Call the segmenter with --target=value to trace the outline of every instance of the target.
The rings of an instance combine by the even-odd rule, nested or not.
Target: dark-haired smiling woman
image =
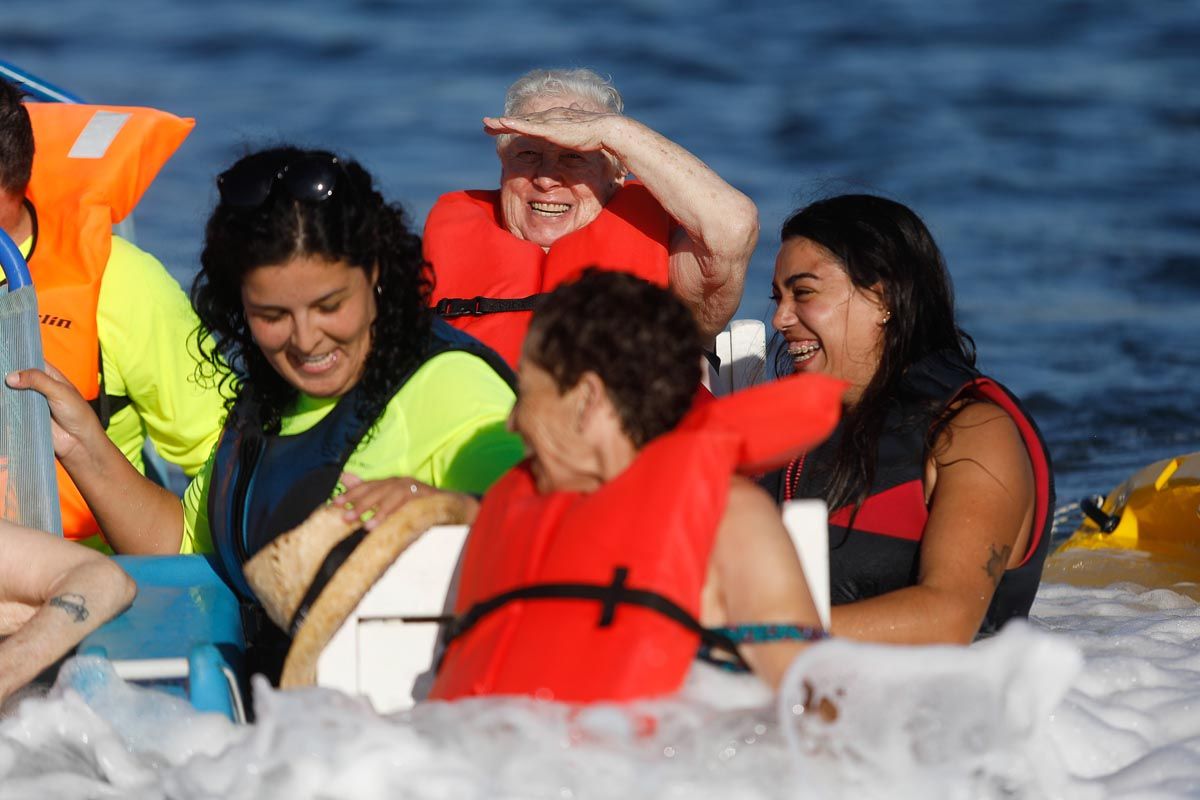
[[[781,500],[805,497],[824,498],[830,509],[831,632],[836,636],[899,643],[969,642],[980,634],[995,632],[1008,618],[1026,616],[1036,592],[1049,540],[1054,497],[1048,453],[1030,416],[1006,389],[976,371],[973,342],[956,325],[950,281],[938,246],[918,216],[902,204],[870,195],[845,195],[818,201],[794,213],[784,224],[773,282],[774,327],[782,335],[786,360],[796,372],[822,372],[849,382],[843,421],[827,442],[762,481]]]
[[[106,439],[94,416],[71,386],[35,369],[13,375],[9,385],[41,391],[48,398],[56,424],[56,452],[80,487],[116,551],[124,553],[216,552],[229,581],[252,601],[240,566],[273,538],[302,521],[313,509],[344,488],[349,515],[362,516],[366,525],[429,487],[479,494],[523,455],[519,439],[504,428],[514,398],[511,373],[498,356],[470,337],[435,319],[427,307],[432,275],[402,210],[384,200],[363,167],[327,152],[281,147],[245,156],[218,178],[220,199],[209,220],[192,300],[202,324],[220,344],[206,354],[214,374],[223,374],[229,412],[223,433],[207,465],[180,499],[142,478]]]

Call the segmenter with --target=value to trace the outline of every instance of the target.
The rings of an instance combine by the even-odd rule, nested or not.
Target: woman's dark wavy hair
[[[974,340],[956,325],[952,284],[941,253],[927,227],[913,211],[898,202],[872,195],[848,194],[817,201],[793,213],[782,226],[781,242],[803,237],[822,246],[836,258],[856,288],[868,290],[880,285],[884,306],[892,313],[883,330],[880,365],[857,403],[845,412],[840,443],[828,481],[826,501],[832,510],[850,504],[861,505],[875,476],[877,446],[888,411],[898,394],[907,368],[934,352],[945,350],[957,351],[970,365],[975,363]],[[785,349],[778,354],[777,366],[785,366]]]
[[[559,286],[542,299],[533,317],[524,354],[552,376],[561,393],[575,386],[585,372],[594,371],[604,384],[621,420],[622,428],[638,448],[676,426],[691,406],[701,375],[702,339],[693,316],[686,306],[668,290],[627,273],[588,268],[576,281]]]
[[[241,298],[242,281],[249,272],[260,267],[286,264],[297,257],[318,257],[330,262],[343,262],[369,274],[378,267],[376,290],[377,315],[371,327],[371,346],[359,384],[358,410],[364,419],[375,419],[389,400],[394,376],[407,372],[419,358],[431,324],[428,300],[432,287],[432,271],[422,256],[420,238],[410,230],[402,207],[388,203],[374,187],[371,175],[355,161],[340,159],[332,194],[323,201],[297,200],[275,179],[265,200],[254,208],[239,207],[221,198],[208,220],[200,270],[192,286],[191,299],[202,325],[196,336],[206,363],[201,363],[197,377],[211,385],[217,375],[229,409],[243,396],[257,407],[264,432],[277,433],[284,412],[299,393],[271,366],[251,336]],[[336,158],[332,153],[282,146],[256,152],[240,159],[231,170],[260,170],[273,174],[306,158]],[[224,372],[226,363],[236,375]]]

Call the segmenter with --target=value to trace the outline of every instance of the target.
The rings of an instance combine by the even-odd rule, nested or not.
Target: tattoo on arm
[[[60,608],[70,616],[78,623],[84,622],[89,616],[89,612],[86,606],[86,598],[82,595],[74,593],[68,593],[49,599],[49,605]]]
[[[1005,545],[998,550],[994,545],[990,545],[990,555],[984,569],[995,585],[998,585],[1002,578],[1006,569],[1006,565],[1012,550],[1011,546]]]

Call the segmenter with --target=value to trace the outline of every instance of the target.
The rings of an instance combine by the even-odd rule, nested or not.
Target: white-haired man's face
[[[616,163],[603,151],[581,152],[560,147],[545,140],[516,135],[499,147],[501,166],[501,209],[505,226],[513,235],[547,249],[560,238],[593,222],[621,184]],[[547,95],[533,98],[521,106],[520,114],[529,114],[553,108],[570,106],[601,112],[605,111],[577,97]]]

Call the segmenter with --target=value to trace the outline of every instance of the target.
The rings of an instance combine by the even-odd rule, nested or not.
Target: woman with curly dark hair
[[[433,317],[427,306],[433,278],[401,208],[385,201],[362,166],[324,151],[280,147],[246,155],[218,178],[220,200],[211,215],[192,298],[201,322],[217,344],[197,333],[207,364],[203,378],[221,386],[229,411],[222,436],[207,465],[188,488],[182,507],[175,496],[134,475],[115,450],[103,447],[102,433],[64,385],[38,372],[25,372],[20,382],[47,395],[60,428],[59,453],[67,470],[80,473],[81,487],[114,548],[125,553],[215,552],[230,582],[252,599],[240,566],[274,537],[296,525],[341,488],[347,513],[370,527],[409,497],[436,488],[479,494],[522,455],[520,441],[504,427],[514,399],[511,372],[491,350]]]

